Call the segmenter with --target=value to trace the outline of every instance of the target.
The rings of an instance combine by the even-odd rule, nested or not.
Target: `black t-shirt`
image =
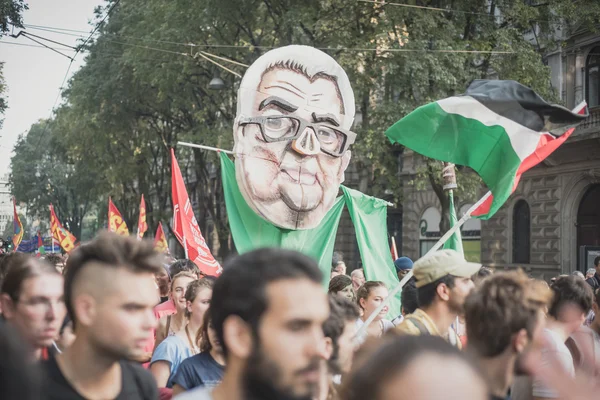
[[[203,352],[186,359],[181,363],[173,380],[173,384],[177,384],[186,390],[202,386],[208,388],[212,388],[218,385],[222,379],[224,371],[224,366],[217,363],[215,359],[211,356],[209,352]]]
[[[120,361],[122,376],[122,384],[121,393],[113,400],[157,400],[159,397],[157,386],[155,381],[151,374],[139,365],[125,361]],[[44,392],[47,400],[86,400],[70,384],[63,375],[58,366],[54,357],[42,363],[45,374]]]
[[[169,297],[168,296],[162,297],[161,295],[160,299],[160,303],[158,304],[161,304],[167,301],[168,299],[169,301]]]

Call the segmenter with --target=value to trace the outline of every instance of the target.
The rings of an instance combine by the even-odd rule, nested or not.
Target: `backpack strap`
[[[405,318],[405,319],[414,325],[419,331],[420,335],[430,335],[430,333],[422,322],[416,318],[410,315]]]

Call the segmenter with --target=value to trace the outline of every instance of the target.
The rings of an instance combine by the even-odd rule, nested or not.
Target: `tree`
[[[22,15],[23,11],[28,9],[28,7],[24,0],[0,0],[0,38],[10,30],[9,24],[18,27],[22,27]],[[7,103],[3,95],[6,89],[6,86],[4,81],[2,72],[4,63],[0,62],[0,116],[3,115],[7,107]],[[3,119],[0,117],[0,128],[2,128]]]
[[[14,183],[42,170],[69,168],[84,176],[57,181],[53,201],[62,200],[61,218],[96,213],[99,227],[106,215],[107,196],[111,194],[133,231],[141,193],[146,195],[150,231],[171,217],[170,148],[175,149],[199,223],[215,255],[224,259],[233,249],[223,203],[218,154],[195,149],[177,148],[177,141],[189,141],[230,150],[239,78],[223,71],[204,57],[220,56],[212,59],[240,73],[269,48],[291,44],[304,44],[321,48],[338,60],[348,73],[355,92],[358,121],[355,128],[358,135],[352,150],[352,166],[360,173],[359,190],[395,202],[401,202],[397,163],[403,148],[391,146],[384,134],[385,129],[420,105],[462,92],[472,79],[494,76],[503,79],[517,79],[550,99],[554,96],[543,52],[561,44],[554,34],[558,26],[568,30],[576,24],[591,24],[600,13],[596,0],[581,0],[576,7],[586,7],[586,15],[578,15],[571,0],[551,0],[532,6],[513,0],[410,1],[406,4],[447,10],[400,7],[389,4],[334,0],[230,0],[226,2],[214,0],[130,0],[118,3],[93,40],[86,44],[86,63],[70,80],[64,104],[49,123],[52,140],[43,146],[45,156],[31,154],[31,142],[23,138],[17,153],[30,156],[11,160],[24,173]],[[465,197],[476,192],[480,181],[466,170],[459,170],[459,196]],[[439,163],[428,160],[415,180],[437,187]],[[39,207],[51,200],[42,193],[23,187],[23,199]],[[226,84],[226,90],[212,92],[207,86],[218,70]],[[99,22],[115,0],[109,0],[97,13]],[[529,40],[532,25],[536,36]],[[40,131],[32,127],[30,135]]]
[[[29,215],[49,221],[49,204],[53,204],[56,212],[61,221],[75,236],[80,237],[82,222],[84,217],[101,192],[102,186],[102,178],[97,170],[87,168],[87,164],[78,159],[69,156],[64,146],[56,137],[57,124],[53,121],[41,121],[32,126],[26,136],[20,136],[14,149],[15,154],[11,159],[11,174],[9,180],[13,195],[21,202],[27,202]]]

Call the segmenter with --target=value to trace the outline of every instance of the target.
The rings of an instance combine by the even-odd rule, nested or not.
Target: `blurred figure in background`
[[[41,385],[39,366],[32,363],[29,357],[29,352],[24,345],[24,343],[19,340],[18,333],[11,328],[8,324],[0,324],[0,399],[5,400],[38,400],[42,398]]]
[[[172,389],[173,379],[181,363],[186,359],[200,352],[197,339],[203,323],[205,314],[210,304],[212,293],[213,281],[205,278],[191,281],[188,285],[185,291],[185,295],[186,307],[184,313],[186,317],[187,323],[183,328],[174,335],[168,337],[160,343],[154,352],[151,362],[150,370],[155,378],[159,388],[167,387]],[[174,279],[174,281],[179,281],[182,279]],[[186,273],[180,273],[179,276]]]
[[[410,258],[406,257],[400,257],[394,261],[394,265],[397,273],[398,279],[401,281],[404,277],[406,275],[412,270],[414,264],[412,260]]]
[[[341,400],[415,400],[454,399],[487,400],[488,396],[484,381],[474,365],[458,350],[440,338],[433,336],[401,336],[389,335],[379,342],[366,344],[357,354],[351,372],[342,386]]]
[[[183,361],[179,367],[177,372],[173,380],[173,395],[198,387],[205,387],[209,389],[213,388],[219,384],[222,380],[225,366],[225,360],[222,347],[217,337],[216,332],[212,324],[210,313],[207,311],[204,316],[204,320],[200,334],[198,337],[200,342],[200,354],[195,355]]]
[[[586,272],[585,278],[586,280],[592,278],[594,275],[596,271],[594,268],[589,268]]]
[[[30,357],[37,360],[48,358],[50,349],[59,333],[61,325],[66,314],[63,292],[63,278],[54,266],[40,259],[21,254],[15,253],[4,260],[8,271],[0,289],[0,301],[2,305],[3,316],[6,320],[18,333],[25,343],[30,352]]]
[[[354,291],[357,292],[360,287],[364,284],[366,280],[365,277],[364,272],[362,268],[357,268],[351,272],[351,277]]]
[[[191,273],[186,271],[183,271],[174,276],[171,283],[170,300],[175,306],[176,313],[163,316],[158,322],[158,326],[156,330],[155,343],[155,351],[163,340],[170,336],[172,336],[183,329],[187,322],[186,312],[187,306],[187,302],[185,296],[188,285],[197,279],[197,275]]]
[[[388,290],[386,284],[380,281],[367,281],[364,285],[360,287],[357,293],[357,303],[362,311],[361,317],[356,320],[356,332],[364,325],[364,323],[388,296]],[[385,332],[394,327],[391,321],[384,319],[389,310],[386,305],[378,314],[368,327],[363,335],[357,338],[358,343],[363,343],[369,337],[381,337]]]
[[[497,273],[482,281],[468,297],[465,303],[465,315],[469,344],[467,349],[474,357],[487,383],[490,400],[502,400],[507,397],[509,389],[515,379],[517,361],[528,351],[541,351],[542,333],[545,323],[544,312],[552,297],[551,291],[539,281],[531,281],[522,271]]]
[[[353,303],[355,300],[355,294],[352,283],[352,279],[346,275],[340,275],[331,279],[329,283],[328,293],[330,294],[343,296]]]

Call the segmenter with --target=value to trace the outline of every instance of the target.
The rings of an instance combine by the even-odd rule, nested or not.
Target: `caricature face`
[[[354,139],[343,132],[344,109],[338,86],[334,79],[323,74],[318,74],[311,79],[300,72],[282,67],[274,67],[264,73],[256,91],[249,93],[248,98],[252,102],[252,115],[245,115],[240,119],[235,132],[236,173],[241,192],[249,205],[262,217],[277,226],[288,229],[309,229],[317,226],[333,205],[350,159],[349,145]]]

